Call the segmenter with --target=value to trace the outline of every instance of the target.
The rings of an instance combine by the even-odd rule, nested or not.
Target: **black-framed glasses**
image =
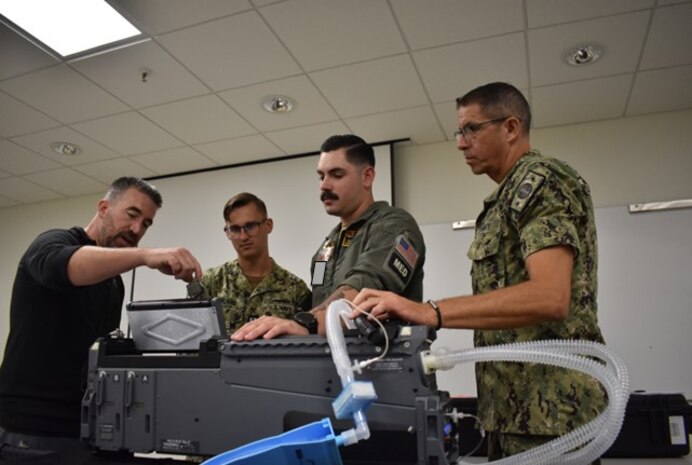
[[[258,222],[256,221],[249,222],[242,226],[236,225],[228,225],[223,228],[223,230],[229,238],[235,239],[240,237],[242,230],[249,236],[254,236],[258,232],[260,225],[266,221],[266,218]]]
[[[469,123],[465,125],[465,126],[454,131],[454,136],[457,140],[463,137],[467,141],[473,140],[478,132],[484,127],[491,124],[496,124],[504,121],[510,117],[508,115],[503,117],[494,119],[478,123]]]

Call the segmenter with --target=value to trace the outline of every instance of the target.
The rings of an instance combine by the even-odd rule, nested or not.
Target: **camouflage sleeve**
[[[580,192],[579,185],[575,186],[569,177],[541,165],[531,169],[519,183],[511,204],[511,214],[519,232],[522,254],[525,258],[537,251],[547,247],[558,245],[570,245],[578,255],[580,248],[579,237],[576,227],[578,218],[584,215],[581,203],[577,198]]]
[[[220,291],[219,281],[220,267],[214,267],[216,268],[211,268],[205,271],[200,279],[200,282],[204,288],[204,293],[203,297],[206,299],[217,297]]]
[[[300,294],[296,303],[296,307],[302,311],[307,311],[311,310],[312,306],[312,293],[309,289],[302,280],[301,283],[303,288],[301,294]]]

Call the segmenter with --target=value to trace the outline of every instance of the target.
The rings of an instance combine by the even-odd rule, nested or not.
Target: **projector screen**
[[[278,264],[300,277],[309,285],[310,260],[330,230],[338,224],[338,218],[326,214],[319,198],[319,181],[316,171],[319,153],[303,156],[178,176],[150,181],[160,190],[163,197],[163,206],[156,215],[153,227],[147,233],[140,244],[144,247],[186,247],[198,258],[204,270],[236,258],[235,250],[223,231],[224,223],[222,211],[227,200],[239,192],[251,192],[263,200],[274,223],[273,231],[269,237],[270,254]],[[185,282],[174,280],[156,271],[141,267],[134,273],[134,287],[132,272],[123,275],[126,287],[126,301],[133,300],[168,299],[186,297]],[[374,193],[375,199],[392,202],[391,144],[374,145],[376,159]]]

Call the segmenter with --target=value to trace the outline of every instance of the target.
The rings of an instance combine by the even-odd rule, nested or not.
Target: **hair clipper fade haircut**
[[[113,201],[117,199],[125,192],[131,188],[135,188],[146,195],[160,208],[162,205],[162,197],[159,191],[151,184],[149,182],[137,177],[121,177],[113,181],[104,198],[109,201]]]
[[[223,218],[226,222],[231,212],[236,209],[250,204],[254,204],[263,217],[267,218],[267,209],[265,203],[255,195],[247,192],[243,192],[234,196],[227,201],[223,209]]]
[[[468,92],[464,96],[456,98],[456,106],[457,110],[461,107],[467,107],[473,104],[478,104],[485,115],[490,119],[501,118],[505,116],[515,116],[521,121],[523,130],[525,134],[529,134],[531,123],[531,111],[528,103],[524,96],[517,88],[510,84],[502,82],[494,82],[476,88]]]
[[[343,135],[335,135],[328,138],[321,146],[321,152],[329,152],[344,148],[346,149],[346,157],[350,164],[361,165],[375,166],[375,158],[373,148],[361,138],[355,135],[349,134]]]

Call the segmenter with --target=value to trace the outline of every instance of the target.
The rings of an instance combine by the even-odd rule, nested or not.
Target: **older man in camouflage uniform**
[[[249,321],[267,315],[290,318],[299,311],[309,309],[311,305],[311,294],[306,284],[299,278],[275,263],[268,253],[268,236],[273,228],[273,220],[268,217],[265,203],[253,194],[247,193],[240,193],[229,200],[224,207],[223,216],[226,223],[224,229],[237,254],[237,259],[205,271],[201,280],[206,298],[217,297],[221,299],[227,329],[230,333]]]
[[[475,329],[474,340],[476,346],[489,346],[506,343],[555,339],[579,339],[603,342],[596,315],[597,267],[596,229],[589,187],[577,172],[565,163],[542,155],[530,147],[529,132],[531,117],[529,106],[522,94],[513,86],[503,83],[492,83],[473,90],[457,100],[459,129],[456,133],[457,145],[474,174],[486,174],[499,185],[484,202],[484,208],[476,223],[476,235],[467,255],[473,261],[472,276],[474,295],[449,298],[425,305],[404,300],[394,295],[365,289],[354,301],[377,316],[385,312],[397,314],[402,319],[438,327]],[[487,362],[476,366],[480,418],[488,436],[489,459],[494,460],[522,452],[564,434],[592,419],[605,408],[605,394],[599,383],[585,375],[560,368],[524,363]]]

